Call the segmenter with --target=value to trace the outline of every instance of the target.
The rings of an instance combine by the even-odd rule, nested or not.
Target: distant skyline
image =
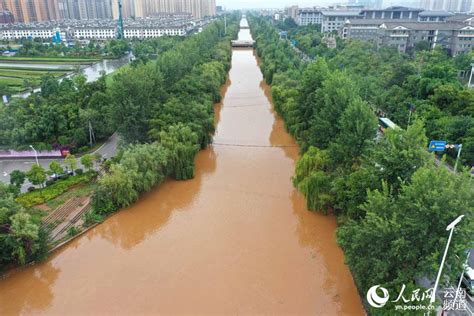
[[[303,7],[322,6],[326,6],[331,4],[342,3],[346,3],[349,1],[325,0],[315,0],[311,1],[305,0],[236,0],[216,0],[217,5],[223,6],[227,9],[254,8],[282,8],[287,6],[296,5]],[[407,0],[384,0],[384,7],[387,6],[407,3]],[[412,2],[418,3],[420,1],[414,0]]]

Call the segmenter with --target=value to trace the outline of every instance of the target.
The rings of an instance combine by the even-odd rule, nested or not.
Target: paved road
[[[9,183],[10,179],[10,173],[14,170],[28,171],[32,165],[36,163],[35,158],[31,158],[27,159],[20,159],[4,160],[0,160],[0,181],[7,183]],[[105,158],[111,158],[116,154],[119,137],[115,132],[100,148],[99,148],[93,153],[99,153]],[[57,161],[63,164],[63,159],[39,159],[39,164],[43,167],[47,169],[52,161]],[[32,185],[28,182],[23,185],[22,189],[23,193],[26,189]],[[82,167],[79,162],[78,160],[79,167]]]

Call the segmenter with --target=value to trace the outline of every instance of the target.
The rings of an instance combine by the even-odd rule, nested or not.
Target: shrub
[[[105,218],[101,215],[93,211],[91,211],[84,214],[83,219],[86,226],[89,226],[95,223],[98,223],[103,221],[104,219]]]
[[[31,207],[35,205],[42,204],[46,202],[55,198],[65,192],[71,187],[80,183],[86,182],[90,180],[87,175],[77,175],[75,176],[71,176],[57,181],[53,184],[45,188],[37,190],[30,191],[26,193],[20,195],[15,199],[18,203],[27,208]]]
[[[73,237],[79,233],[79,229],[77,227],[73,226],[69,227],[67,231],[67,234],[69,237]]]
[[[75,172],[76,175],[80,175],[84,174],[84,173],[83,169],[79,168],[80,169],[76,169]]]

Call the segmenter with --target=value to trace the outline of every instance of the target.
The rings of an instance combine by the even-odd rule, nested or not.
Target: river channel
[[[14,271],[0,282],[0,315],[35,314],[62,315],[101,315],[200,314],[363,315],[364,311],[351,275],[343,259],[343,254],[335,240],[336,218],[308,211],[303,197],[292,186],[291,179],[298,154],[297,146],[272,108],[269,88],[263,81],[256,55],[252,49],[234,49],[229,79],[222,89],[223,101],[216,106],[216,132],[213,145],[199,153],[196,159],[196,178],[182,182],[169,180],[142,197],[139,202],[119,212],[57,252],[44,262]],[[248,29],[241,29],[238,39],[252,39]]]

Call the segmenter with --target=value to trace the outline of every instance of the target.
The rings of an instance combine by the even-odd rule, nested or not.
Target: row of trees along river
[[[270,91],[259,69],[260,60],[252,49],[233,49],[231,65],[229,38],[236,36],[238,16],[227,16],[227,37],[222,39],[223,25],[219,20],[203,32],[184,41],[159,57],[158,61],[136,66],[115,76],[112,86],[112,120],[125,140],[131,144],[113,162],[108,173],[100,182],[94,201],[95,217],[123,209],[57,252],[47,260],[32,266],[16,270],[0,281],[0,314],[37,313],[61,314],[73,312],[79,314],[130,314],[149,313],[180,314],[205,313],[246,314],[269,313],[362,315],[364,311],[353,280],[335,240],[336,219],[316,212],[308,212],[304,197],[295,190],[291,181],[299,149],[272,108]],[[249,28],[241,28],[238,39],[251,39]],[[227,82],[219,89],[225,74],[230,69]],[[240,24],[245,27],[247,23],[244,18]],[[213,144],[208,146],[214,131]]]
[[[277,30],[269,19],[253,16],[250,21],[257,43],[257,51],[263,60],[261,66],[266,82],[271,83],[274,106],[284,119],[287,128],[301,146],[303,155],[297,163],[293,183],[304,195],[309,209],[335,213],[338,219],[337,240],[341,246],[360,292],[365,294],[370,287],[381,284],[392,293],[399,293],[404,284],[408,294],[420,286],[415,282],[423,277],[434,281],[448,237],[446,226],[461,214],[466,216],[456,229],[444,271],[451,280],[459,280],[466,251],[472,247],[474,202],[472,184],[467,167],[456,175],[443,167],[437,167],[434,159],[427,151],[428,139],[425,135],[424,120],[441,127],[444,122],[466,122],[455,127],[461,132],[456,136],[469,142],[469,134],[472,130],[473,91],[462,86],[457,80],[453,61],[442,51],[424,52],[426,64],[419,74],[413,71],[413,65],[418,63],[390,48],[373,49],[370,44],[354,41],[339,44],[336,50],[324,48],[319,34],[313,28],[306,29],[313,37],[313,42],[309,41],[310,48],[300,44],[304,51],[316,58],[316,62],[306,63],[301,61],[288,41],[280,39]],[[374,113],[381,108],[394,115],[399,122],[401,116],[408,117],[407,99],[419,106],[419,112],[405,129],[399,128],[387,130],[384,136],[376,138],[377,118]],[[395,312],[392,301],[381,309],[371,309],[370,313],[391,315]],[[297,29],[291,36],[299,37]],[[433,135],[434,130],[432,125],[428,128]]]

